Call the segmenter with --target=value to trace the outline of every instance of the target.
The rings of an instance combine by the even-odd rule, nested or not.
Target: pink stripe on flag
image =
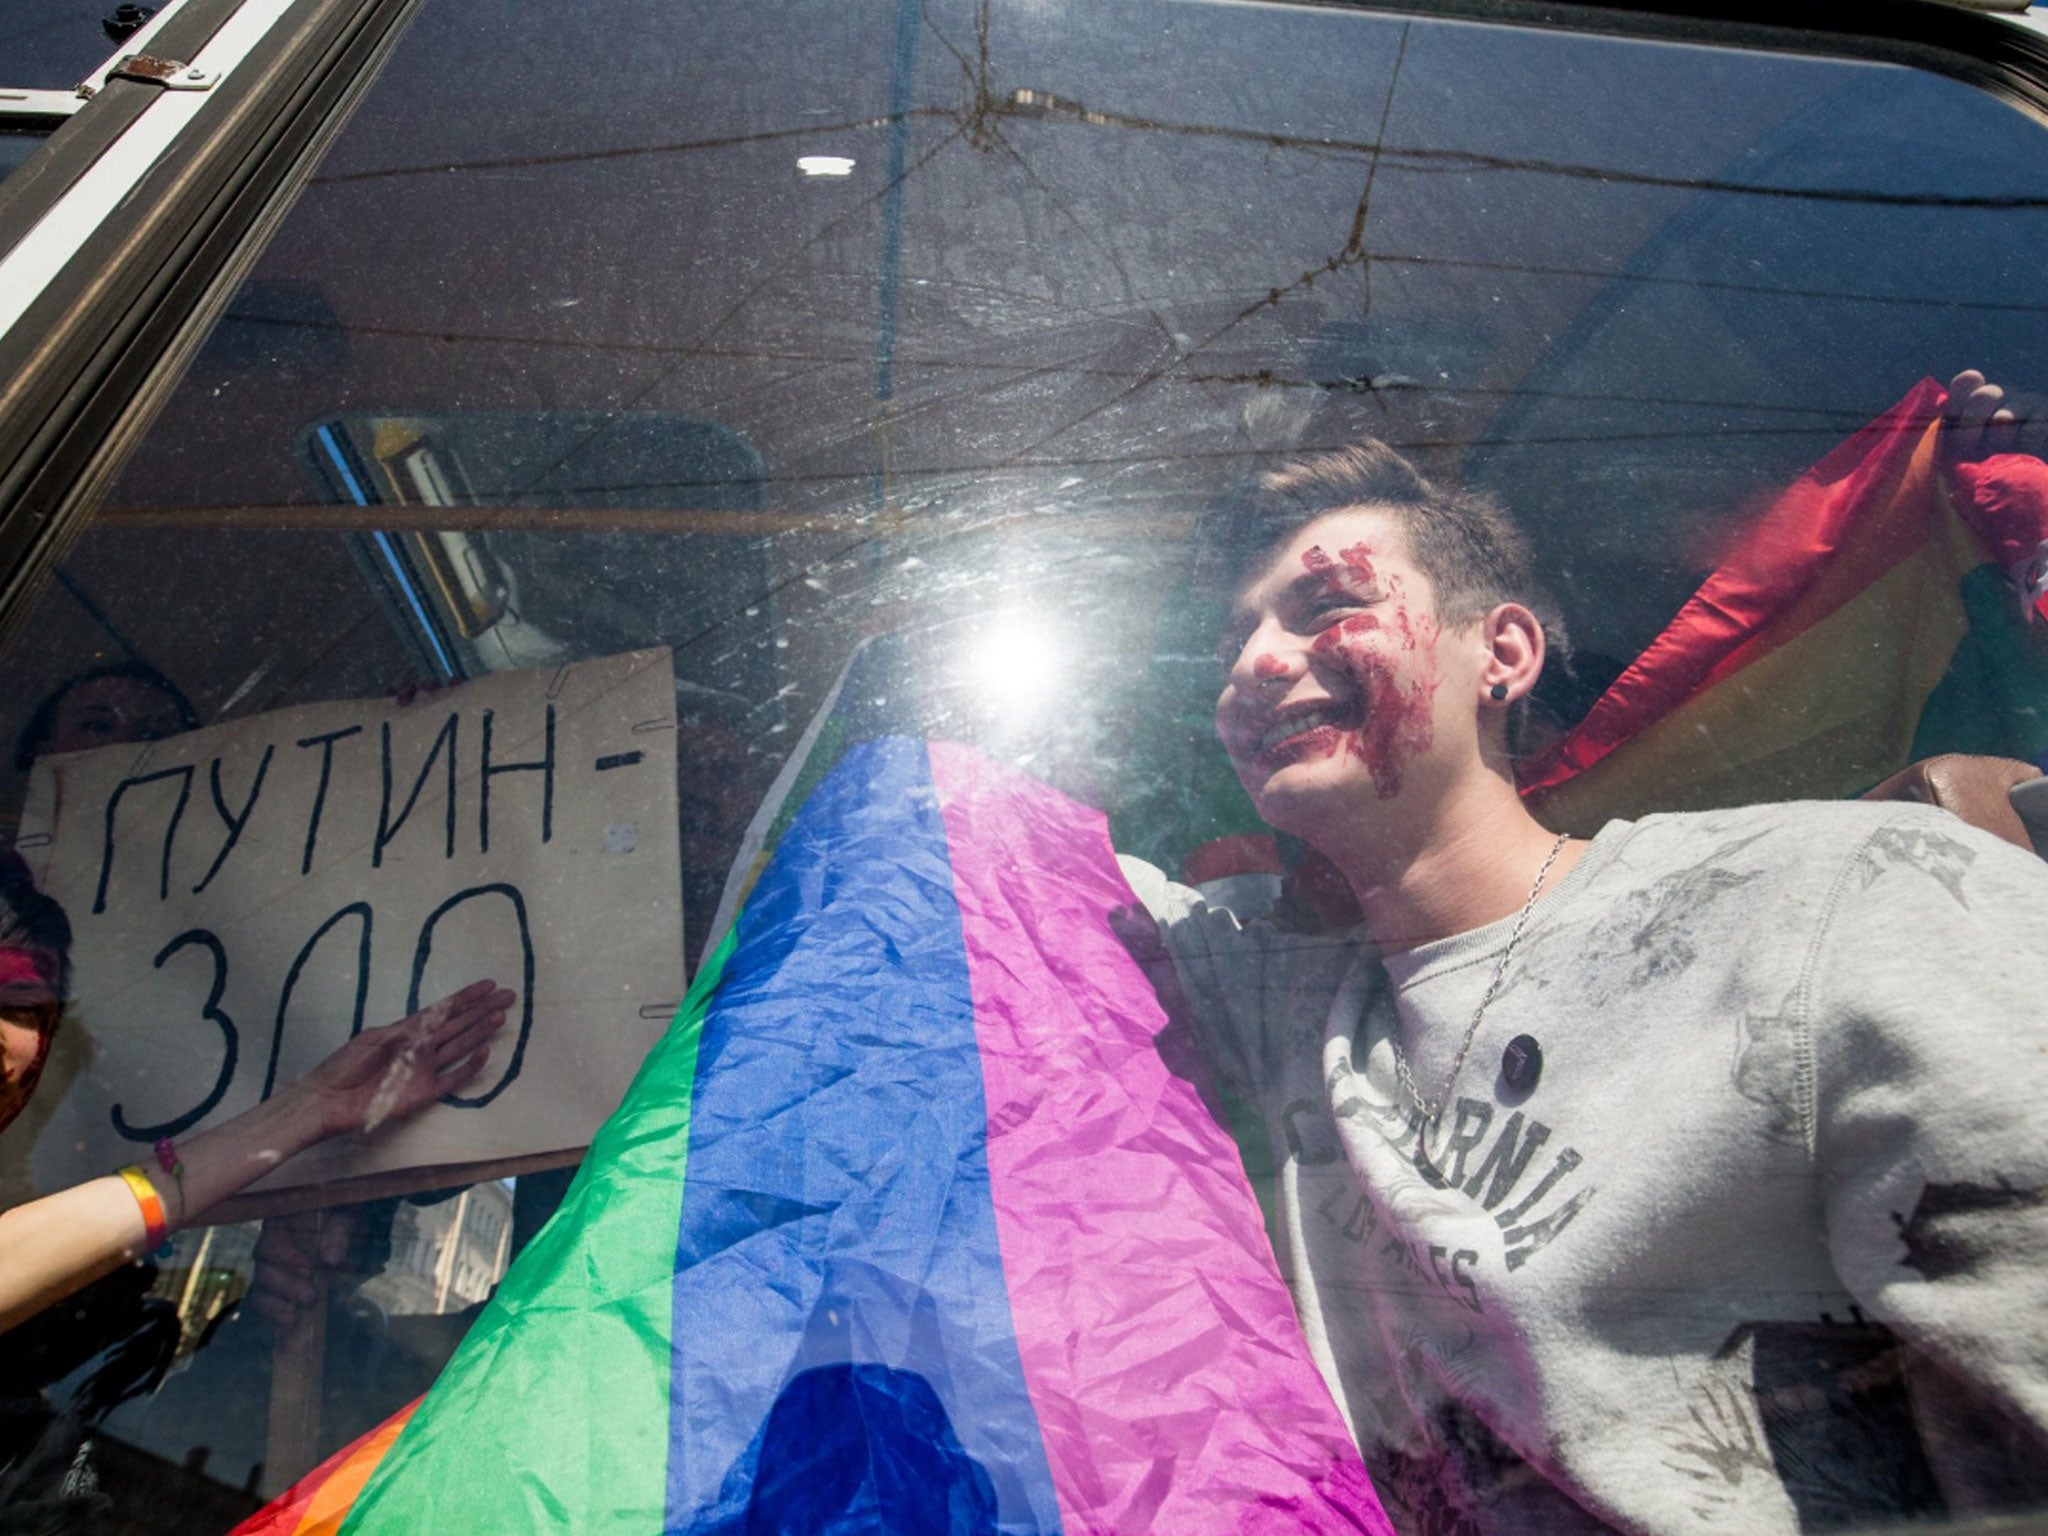
[[[989,1116],[988,1158],[1001,1251],[1025,1379],[1039,1422],[1066,1533],[1362,1532],[1387,1536],[1391,1528],[1304,1340],[1234,1145],[1188,1082],[1168,1071],[1154,1040],[1167,1023],[1148,981],[1111,932],[1105,914],[1135,900],[1116,866],[1101,815],[958,745],[930,746],[961,914]]]

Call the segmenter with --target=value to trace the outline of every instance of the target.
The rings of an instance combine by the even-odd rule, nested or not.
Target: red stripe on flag
[[[358,1493],[422,1401],[417,1399],[389,1419],[327,1459],[294,1484],[276,1500],[233,1529],[229,1536],[326,1536],[338,1532]]]
[[[1933,380],[1926,378],[1901,401],[1818,462],[1778,499],[1646,650],[1621,674],[1579,725],[1525,772],[1524,793],[1548,790],[1585,771],[1699,689],[1802,633],[1923,547],[1932,529],[1938,498],[1908,476],[1936,428],[1947,395]]]

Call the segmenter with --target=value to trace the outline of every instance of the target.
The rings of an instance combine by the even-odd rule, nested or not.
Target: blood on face
[[[1363,712],[1359,724],[1341,737],[1341,749],[1365,764],[1380,799],[1398,794],[1408,760],[1434,745],[1433,701],[1438,685],[1433,651],[1442,629],[1434,614],[1413,612],[1399,573],[1379,574],[1370,547],[1360,543],[1340,551],[1341,564],[1313,545],[1301,556],[1304,568],[1323,576],[1328,587],[1376,603],[1381,611],[1348,615],[1316,635],[1310,649],[1343,676]]]

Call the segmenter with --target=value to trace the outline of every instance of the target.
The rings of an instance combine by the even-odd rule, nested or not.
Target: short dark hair
[[[1446,487],[1425,477],[1410,460],[1381,440],[1362,437],[1348,446],[1302,454],[1257,477],[1249,489],[1206,523],[1200,562],[1209,566],[1209,577],[1235,596],[1283,539],[1321,517],[1358,508],[1387,513],[1400,528],[1414,564],[1431,581],[1437,617],[1447,625],[1468,624],[1502,602],[1521,603],[1535,615],[1547,641],[1539,698],[1573,677],[1570,644],[1561,615],[1539,582],[1528,541],[1503,505],[1487,495]],[[1507,714],[1507,748],[1518,757],[1529,737],[1532,698],[1523,698]]]
[[[87,670],[65,681],[39,703],[18,735],[14,759],[16,771],[28,772],[56,732],[58,713],[65,698],[74,690],[89,683],[107,679],[133,680],[163,695],[172,703],[179,717],[179,731],[192,730],[199,724],[196,713],[183,692],[156,668],[136,659]]]
[[[1542,614],[1544,607],[1527,541],[1504,508],[1488,496],[1438,485],[1423,476],[1407,458],[1380,440],[1363,439],[1349,446],[1302,455],[1259,476],[1247,496],[1225,513],[1216,546],[1223,563],[1218,576],[1238,588],[1280,540],[1320,517],[1356,508],[1387,512],[1402,530],[1411,559],[1432,583],[1439,617],[1449,625],[1470,622],[1501,602],[1521,602]]]
[[[67,994],[72,933],[67,915],[56,900],[38,890],[25,860],[9,849],[0,853],[0,947],[23,950],[49,957],[56,970],[49,978],[60,1000]]]

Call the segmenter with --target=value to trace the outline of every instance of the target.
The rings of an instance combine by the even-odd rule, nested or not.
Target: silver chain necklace
[[[1424,1126],[1434,1125],[1439,1119],[1464,1064],[1486,1010],[1498,990],[1548,873],[1570,837],[1568,832],[1558,835],[1537,873],[1485,991],[1476,1008],[1449,1071],[1442,1094],[1434,1104],[1426,1102],[1418,1090],[1395,1028],[1388,1032],[1398,1082],[1423,1119]]]

